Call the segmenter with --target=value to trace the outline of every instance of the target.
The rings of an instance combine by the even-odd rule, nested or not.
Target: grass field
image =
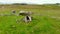
[[[3,5],[1,6],[0,7],[0,14],[11,14],[11,10],[16,10],[16,14],[21,10],[27,11],[31,11],[35,14],[32,14],[33,17],[32,22],[28,23],[24,23],[23,21],[19,21],[19,23],[16,23],[16,19],[20,19],[24,17],[25,16],[18,16],[14,15],[6,16],[0,16],[0,34],[60,34],[60,6],[43,6],[45,5],[41,6],[39,5],[33,6],[35,5],[31,6],[33,5]]]

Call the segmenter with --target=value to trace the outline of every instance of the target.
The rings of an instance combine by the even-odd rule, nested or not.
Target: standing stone
[[[24,22],[25,21],[26,22],[30,22],[31,20],[31,16],[25,16]]]

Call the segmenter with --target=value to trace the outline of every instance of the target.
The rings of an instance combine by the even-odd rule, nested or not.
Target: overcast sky
[[[60,3],[60,0],[0,0],[0,2],[5,3],[26,3],[35,4],[39,4],[50,3]]]

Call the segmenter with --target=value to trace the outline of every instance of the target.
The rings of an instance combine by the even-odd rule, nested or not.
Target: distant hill
[[[29,5],[26,3],[12,3],[12,5]]]

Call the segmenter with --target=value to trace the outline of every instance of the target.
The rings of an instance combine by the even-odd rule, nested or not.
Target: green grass
[[[0,8],[0,13],[5,14],[10,14],[12,12],[10,11],[14,9],[14,11],[15,9],[17,13],[21,10],[29,11],[33,11],[35,13],[31,15],[33,16],[33,18],[31,22],[30,23],[26,23],[22,21],[19,21],[19,23],[16,23],[16,19],[21,19],[25,16],[13,16],[15,15],[9,16],[0,16],[0,34],[60,34],[60,19],[55,18],[51,18],[51,16],[54,16],[59,17],[60,15],[60,8],[57,6],[58,7],[54,6],[49,7],[47,6],[3,6],[6,8]],[[12,7],[13,7],[13,8],[12,9]],[[48,17],[48,15],[49,15],[49,16]]]

